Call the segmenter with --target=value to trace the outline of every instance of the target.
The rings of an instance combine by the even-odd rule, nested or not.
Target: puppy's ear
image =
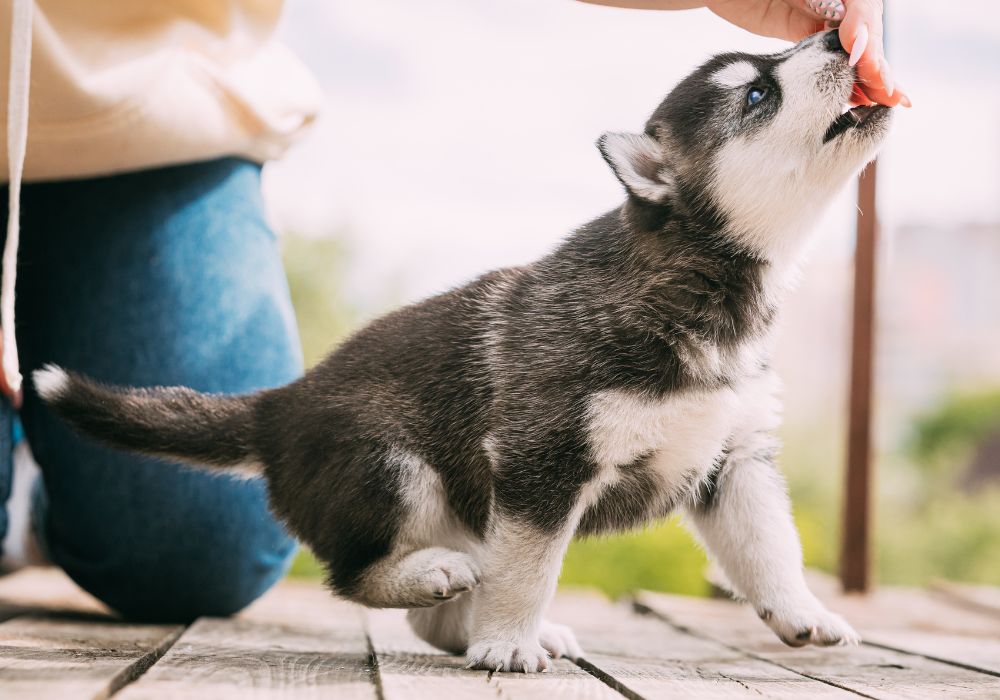
[[[601,153],[617,177],[632,196],[647,203],[660,205],[668,203],[676,191],[673,178],[666,163],[662,147],[657,140],[646,134],[606,133],[599,138],[597,145]]]

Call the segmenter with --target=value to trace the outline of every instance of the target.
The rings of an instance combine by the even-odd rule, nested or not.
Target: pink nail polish
[[[867,25],[862,24],[859,28],[855,36],[855,40],[850,53],[849,65],[853,67],[859,62],[867,47],[869,36]]]

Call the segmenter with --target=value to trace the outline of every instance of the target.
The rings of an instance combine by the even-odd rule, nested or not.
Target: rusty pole
[[[876,260],[878,225],[876,203],[876,183],[877,163],[873,162],[860,175],[858,185],[858,205],[853,304],[853,319],[850,376],[849,416],[844,519],[841,558],[841,582],[844,592],[867,592],[870,583],[871,489],[872,402],[875,314]]]

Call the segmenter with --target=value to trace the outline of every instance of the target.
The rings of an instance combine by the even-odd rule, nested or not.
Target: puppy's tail
[[[248,476],[261,471],[253,445],[254,408],[255,396],[228,396],[205,394],[183,387],[155,388],[122,388],[103,385],[54,365],[47,365],[33,373],[34,386],[44,402],[81,432],[112,446],[156,456],[178,459],[196,466],[236,470]]]

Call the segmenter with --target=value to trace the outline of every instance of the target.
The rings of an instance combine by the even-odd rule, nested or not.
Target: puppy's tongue
[[[866,106],[874,104],[874,103],[863,91],[859,83],[855,82],[852,89],[852,93],[849,102],[852,107],[864,105]]]

